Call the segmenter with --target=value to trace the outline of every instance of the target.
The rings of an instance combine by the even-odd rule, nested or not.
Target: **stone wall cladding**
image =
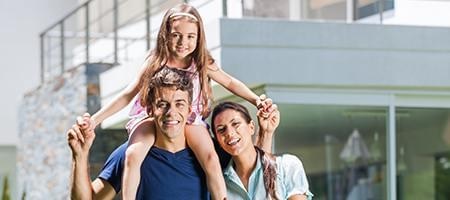
[[[26,199],[69,199],[69,190],[71,167],[71,157],[70,150],[67,144],[66,131],[75,121],[76,116],[86,112],[86,66],[80,66],[64,73],[59,77],[49,82],[43,83],[40,87],[24,96],[19,111],[19,140],[17,161],[18,165],[18,189],[19,197],[26,193]]]

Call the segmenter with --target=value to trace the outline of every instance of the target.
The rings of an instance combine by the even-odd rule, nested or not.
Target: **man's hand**
[[[67,131],[68,144],[72,151],[72,155],[74,159],[80,156],[88,156],[90,147],[91,147],[93,142],[95,138],[95,133],[93,127],[94,127],[90,118],[90,115],[86,112],[82,117],[80,116],[77,117],[76,124],[72,125],[72,128]]]

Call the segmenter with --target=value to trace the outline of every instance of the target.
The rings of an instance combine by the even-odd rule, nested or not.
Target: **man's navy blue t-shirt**
[[[205,175],[194,154],[189,148],[173,153],[167,151],[153,146],[150,150],[142,164],[141,169],[141,179],[137,194],[136,199],[153,199],[157,200],[162,199],[209,199],[209,195],[206,184]],[[125,157],[125,152],[129,143],[124,143],[111,154],[103,167],[99,177],[111,184],[117,193],[121,190],[122,175]]]

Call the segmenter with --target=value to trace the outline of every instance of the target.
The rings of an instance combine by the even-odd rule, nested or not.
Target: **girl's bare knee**
[[[220,165],[219,163],[219,159],[217,153],[214,151],[207,153],[205,158],[207,159],[205,161],[207,165],[211,166]]]
[[[130,146],[126,149],[125,154],[125,165],[130,166],[137,165],[135,164],[139,164],[143,161],[145,154],[143,157],[142,152],[142,150],[140,150],[135,146]]]

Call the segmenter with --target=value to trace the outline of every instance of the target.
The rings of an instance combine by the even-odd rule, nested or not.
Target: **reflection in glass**
[[[385,138],[387,109],[383,107],[318,105],[284,105],[279,106],[282,119],[279,130],[275,136],[275,149],[276,153],[288,152],[297,155],[303,162],[310,184],[310,189],[314,194],[316,199],[343,200],[386,199],[386,177]]]
[[[371,157],[374,162],[380,161],[382,155],[381,154],[381,150],[379,138],[379,134],[378,132],[374,132],[373,141],[371,144],[370,150],[371,154]]]
[[[446,139],[450,133],[450,127],[449,109],[426,108],[399,108],[396,113],[397,129],[397,190],[398,200],[415,199],[431,199],[446,200],[450,199],[450,169],[449,164],[446,164],[450,154],[450,144]]]
[[[346,19],[346,0],[305,0],[304,3],[304,7],[307,9],[304,9],[304,18],[307,19],[325,20],[336,21],[345,21]]]
[[[386,11],[394,9],[394,1],[392,0],[356,0],[355,3],[355,9],[354,20],[356,20],[360,19],[374,15],[379,15],[380,11]]]

